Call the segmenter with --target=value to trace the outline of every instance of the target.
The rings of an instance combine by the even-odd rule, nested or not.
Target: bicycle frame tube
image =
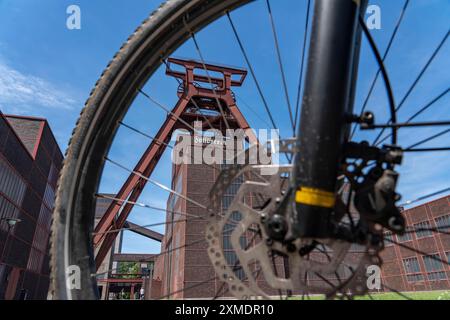
[[[321,238],[330,237],[332,233],[330,222],[335,203],[335,194],[338,170],[342,155],[342,149],[348,133],[348,125],[346,121],[346,114],[352,112],[355,80],[359,56],[358,31],[358,16],[362,7],[366,7],[367,1],[353,0],[316,0],[315,2],[307,69],[298,138],[299,151],[295,161],[295,208],[293,216],[293,232],[295,236]]]

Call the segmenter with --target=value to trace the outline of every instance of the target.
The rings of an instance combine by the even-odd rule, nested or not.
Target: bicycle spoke
[[[206,68],[206,64],[199,46],[195,36],[195,34],[190,31],[189,31],[197,52],[201,60],[202,65],[207,77],[212,90],[215,97],[216,102],[221,114],[227,129],[231,129],[225,115],[221,102],[219,101],[217,93],[213,85],[208,69]]]
[[[208,220],[204,217],[184,212],[170,210],[153,206],[143,203],[135,202],[127,200],[125,200],[101,194],[98,194],[95,196],[127,204],[131,204],[137,206],[154,210],[171,213],[173,214],[177,214],[193,218],[202,220],[206,221]],[[240,222],[230,218],[228,221],[231,224],[235,225],[240,224],[238,223]],[[112,230],[108,231],[95,233],[93,234],[103,234],[116,232]],[[253,229],[249,228],[249,230],[254,231]],[[170,191],[171,193],[175,193],[174,191]],[[115,230],[119,230],[121,229],[117,229]]]
[[[295,107],[294,126],[294,136],[296,130],[298,121],[300,105],[300,97],[303,80],[304,64],[306,50],[308,30],[310,13],[311,0],[308,0],[306,14],[305,28],[304,35],[302,50],[301,59],[300,71],[298,84],[297,91],[297,95]]]
[[[450,151],[450,147],[441,147],[439,148],[413,148],[405,150],[402,151],[406,152],[428,152],[445,151]]]
[[[235,37],[249,69],[256,86],[258,92],[267,113],[274,129],[278,128],[275,123],[274,119],[271,113],[266,100],[264,96],[258,80],[257,79],[251,63],[250,62],[248,57],[241,40],[233,22],[231,16],[229,12],[227,12],[227,16]]]
[[[446,192],[450,191],[450,186],[449,188],[445,188],[441,190],[436,191],[432,193],[419,197],[413,200],[409,200],[402,204],[398,205],[398,207],[402,207],[408,205],[424,200],[435,196]]]
[[[376,44],[362,16],[359,14],[359,23],[369,43],[377,61],[384,81],[387,92],[388,97],[391,116],[391,121],[395,123],[396,121],[396,114],[395,101],[392,88],[391,83],[389,78],[383,61]],[[393,134],[392,139],[392,143],[394,146],[397,142],[396,128],[392,128],[392,132]]]
[[[433,52],[431,56],[418,75],[403,97],[401,101],[397,107],[396,106],[395,112],[398,112],[402,107],[421,79],[435,58],[442,48],[446,41],[450,33],[450,29],[443,38],[439,44]],[[386,129],[382,129],[372,144],[377,145],[379,140],[383,134],[385,130]],[[396,119],[391,118],[388,122],[389,123],[396,123]]]
[[[185,125],[195,133],[196,131],[197,130],[180,117],[174,113],[169,109],[159,102],[140,89],[137,91],[140,93],[149,100],[166,112],[171,115],[179,121],[183,123]]]
[[[266,121],[268,120],[263,119],[259,113],[254,110],[241,96],[236,93],[235,94],[236,98],[241,101],[243,106],[244,106],[256,116],[260,121],[265,122],[263,123],[269,127],[271,127],[271,125]]]
[[[447,88],[447,89],[432,100],[418,111],[413,115],[409,118],[407,119],[406,123],[409,123],[421,114],[427,110],[441,99],[447,94],[450,92],[450,88]],[[393,134],[390,134],[386,136],[377,143],[377,145],[380,145],[382,143],[392,135]]]
[[[186,222],[190,220],[188,219],[180,219],[176,220],[161,222],[143,225],[142,225],[135,227],[125,227],[114,229],[108,231],[102,232],[93,232],[90,234],[95,235],[113,233],[117,233],[121,231],[131,231],[138,230],[141,228],[150,228],[150,227],[166,225],[175,224],[179,222]]]
[[[404,248],[419,254],[426,256],[430,254],[420,250],[419,250],[409,246],[397,241],[391,239],[385,238],[385,240],[389,242],[397,245]],[[447,261],[440,258],[436,258],[434,255],[430,255],[429,257],[434,260],[440,262],[441,262],[447,265],[450,265],[450,263]]]
[[[283,66],[281,55],[278,38],[270,4],[270,0],[266,0],[266,3],[270,22],[275,45],[278,63],[282,80],[285,97],[289,114],[289,116],[293,131],[293,135],[295,135],[295,121],[294,121],[292,109],[289,96],[286,78]]]
[[[450,226],[440,226],[442,227],[430,228],[421,228],[409,230],[406,230],[405,233],[412,233],[425,231],[429,231],[443,234],[448,235],[450,235],[450,231],[441,230],[444,229],[450,229]]]
[[[183,245],[173,248],[169,249],[153,255],[154,258],[165,254],[168,253],[184,248],[189,247],[195,244],[200,243],[204,241],[204,239],[199,239]],[[110,269],[106,271],[98,273],[92,274],[92,276],[97,276],[107,274],[111,272],[111,271],[115,271],[118,269],[116,268],[114,269]],[[141,262],[146,262],[144,261],[138,261]]]
[[[277,278],[278,276],[278,274],[275,261],[275,256],[272,252],[271,259],[271,261],[273,269],[274,269],[274,274]],[[279,297],[281,301],[282,299],[282,290],[280,289],[278,289]]]
[[[409,0],[406,0],[402,9],[398,20],[391,35],[388,45],[383,55],[382,60],[384,62],[385,62],[398,31],[403,20],[406,11],[409,4]],[[368,93],[363,103],[363,105],[360,114],[362,115],[364,112],[367,106],[369,100],[372,94],[381,71],[381,67],[380,69],[379,67],[372,82]],[[357,124],[356,123],[353,127],[350,137],[350,141],[351,140],[355,133],[357,128]]]
[[[173,149],[173,145],[172,147],[170,144],[158,139],[135,128],[120,121],[119,124],[141,135],[147,138],[155,141],[159,143],[160,144],[164,145],[171,149]]]
[[[142,174],[136,171],[132,170],[121,164],[106,157],[105,156],[105,160],[108,161],[117,166],[128,172],[138,176],[143,179],[160,188],[166,191],[174,194],[195,205],[203,209],[210,211],[205,205],[198,203],[198,202],[175,191],[161,183],[158,182],[150,178],[148,178]]]
[[[191,217],[199,219],[206,220],[204,217],[192,214],[176,211],[166,209],[153,206],[143,203],[136,202],[130,201],[108,196],[106,195],[100,194],[96,196],[98,197],[115,201],[120,202],[123,204],[130,204],[141,207],[159,211],[182,215]]]
[[[173,150],[174,148],[173,146],[168,143],[165,142],[143,132],[135,128],[120,121],[119,124],[143,136],[150,139],[155,141],[159,143],[160,144],[164,145]],[[218,167],[213,164],[202,163],[205,165],[219,172],[223,171]],[[188,151],[187,151],[187,155],[193,155]]]
[[[403,150],[406,151],[410,150],[416,147],[426,143],[427,142],[431,141],[441,136],[446,134],[446,133],[450,132],[450,129],[447,129],[420,141],[410,146]]]
[[[319,273],[318,272],[314,272],[315,274],[332,288],[332,292],[326,294],[326,299],[328,299],[339,290],[337,286],[336,286],[326,278]]]

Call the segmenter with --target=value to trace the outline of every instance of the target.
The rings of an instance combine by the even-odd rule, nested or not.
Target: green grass
[[[426,292],[408,292],[402,293],[411,299],[416,300],[450,300],[450,291],[430,291]],[[396,293],[388,292],[390,293],[382,293],[370,294],[374,300],[406,300],[406,298]],[[355,298],[357,300],[370,300],[369,295]]]
[[[427,291],[425,292],[407,292],[401,293],[413,300],[450,300],[450,291]],[[373,300],[407,300],[406,298],[396,293],[388,292],[390,293],[372,293],[371,296]],[[310,300],[323,300],[325,296],[321,295],[314,295],[309,297]],[[371,300],[368,294],[364,296],[355,297],[355,300]],[[298,300],[302,297],[292,297],[292,299]],[[309,300],[306,296],[304,300]]]

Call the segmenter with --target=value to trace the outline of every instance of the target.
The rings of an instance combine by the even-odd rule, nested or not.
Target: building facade
[[[388,239],[399,244],[385,241],[385,249],[382,254],[383,263],[382,274],[382,283],[386,292],[390,288],[400,291],[417,291],[446,290],[450,289],[450,235],[450,195],[438,199],[404,211],[404,217],[406,218],[409,231],[402,236],[387,234]],[[433,232],[428,229],[443,231],[441,232]],[[412,247],[415,251],[407,248]]]
[[[200,204],[207,204],[208,193],[218,176],[219,171],[206,164],[189,164],[184,162],[180,164],[172,164],[172,183],[171,188],[178,194],[172,193],[168,197],[166,219],[167,223],[165,233],[161,245],[161,254],[156,261],[153,279],[152,297],[165,297],[173,299],[213,297],[222,283],[215,278],[214,269],[210,262],[206,252],[207,245],[204,239],[204,232],[206,225],[207,210],[191,202],[186,201],[186,197]],[[180,136],[177,136],[177,144],[180,140]],[[199,148],[205,147],[200,144]],[[196,147],[193,143],[192,147]]]
[[[0,114],[0,283],[0,299],[46,299],[49,285],[49,240],[54,198],[59,171],[62,165],[63,156],[46,119],[5,115]],[[12,225],[13,220],[16,224]]]

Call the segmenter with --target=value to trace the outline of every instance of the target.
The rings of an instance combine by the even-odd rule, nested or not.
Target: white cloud
[[[21,113],[28,112],[37,107],[67,110],[73,109],[77,101],[68,93],[63,90],[56,85],[44,79],[34,75],[26,74],[14,69],[4,62],[0,61],[0,108],[6,108],[8,112]]]

